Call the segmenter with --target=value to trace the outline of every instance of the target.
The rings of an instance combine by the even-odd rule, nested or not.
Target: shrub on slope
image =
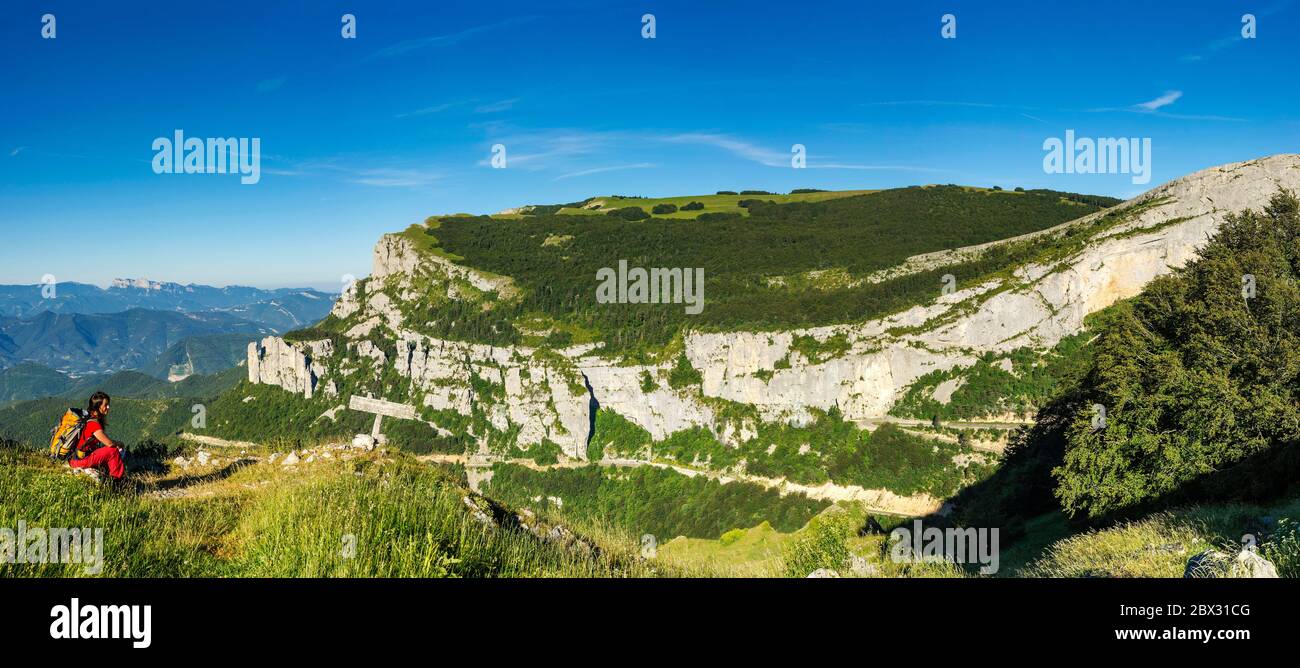
[[[1054,470],[1057,497],[1069,514],[1097,518],[1162,500],[1199,500],[1209,493],[1277,494],[1285,491],[1293,479],[1295,451],[1300,445],[1300,203],[1292,193],[1280,192],[1260,211],[1249,210],[1227,217],[1219,232],[1186,268],[1155,280],[1100,336],[1082,402],[1067,429],[1063,463]],[[1097,430],[1093,424],[1094,403],[1106,407],[1106,427]]]

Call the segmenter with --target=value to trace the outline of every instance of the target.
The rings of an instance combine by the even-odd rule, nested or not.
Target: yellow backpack
[[[59,423],[51,431],[50,456],[58,460],[68,460],[74,454],[86,423],[90,415],[82,409],[70,408],[63,416]],[[77,450],[76,456],[81,457],[85,454]]]

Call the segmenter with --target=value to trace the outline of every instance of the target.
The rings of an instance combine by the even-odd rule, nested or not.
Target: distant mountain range
[[[108,288],[76,282],[62,282],[51,285],[0,285],[0,317],[25,319],[44,312],[86,314],[116,313],[133,309],[185,312],[226,311],[238,317],[284,331],[309,325],[320,320],[331,308],[335,295],[307,288],[287,288],[271,290],[240,286],[215,287],[152,281],[144,279],[115,279]]]
[[[239,286],[220,288],[136,279],[115,279],[108,289],[73,281],[47,285],[0,285],[0,370],[28,362],[47,367],[50,372],[76,376],[134,370],[163,381],[214,373],[233,367],[243,356],[248,342],[264,336],[312,325],[325,316],[333,305],[334,295],[311,289],[263,289]],[[0,397],[30,396],[19,374],[0,378]]]

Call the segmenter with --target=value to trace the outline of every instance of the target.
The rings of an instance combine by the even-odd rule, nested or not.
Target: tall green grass
[[[21,519],[29,527],[80,527],[104,529],[104,565],[100,574],[87,573],[83,564],[2,564],[0,573],[7,577],[395,577],[645,577],[665,573],[661,567],[638,558],[630,538],[600,544],[598,551],[582,550],[545,540],[520,528],[490,528],[476,521],[462,502],[468,493],[451,475],[400,456],[390,461],[319,462],[289,469],[271,464],[254,464],[217,477],[195,475],[165,478],[192,493],[188,497],[172,499],[146,495],[161,480],[143,477],[144,494],[113,491],[29,451],[0,447],[0,527],[15,529]]]

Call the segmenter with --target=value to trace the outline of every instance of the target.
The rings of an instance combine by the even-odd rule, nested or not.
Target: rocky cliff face
[[[247,362],[249,383],[275,385],[311,398],[316,390],[319,380],[326,368],[317,360],[329,357],[333,351],[332,343],[327,340],[305,344],[300,347],[287,343],[281,338],[273,336],[249,343]]]
[[[1012,278],[965,286],[932,302],[880,320],[795,331],[692,333],[685,337],[685,355],[703,379],[698,392],[672,390],[662,380],[647,390],[642,378],[666,379],[670,364],[638,366],[603,357],[593,345],[554,350],[480,345],[429,338],[406,328],[400,302],[413,299],[416,281],[444,286],[451,300],[477,291],[499,293],[513,289],[508,278],[492,276],[421,251],[401,235],[386,235],[375,248],[373,276],[349,289],[336,303],[333,315],[354,325],[346,331],[346,350],[334,350],[328,341],[291,345],[273,336],[249,347],[249,381],[275,385],[310,397],[321,381],[356,372],[360,359],[371,372],[391,367],[424,406],[466,414],[479,405],[498,431],[517,430],[517,443],[524,448],[550,439],[570,457],[584,459],[595,405],[611,408],[659,439],[688,427],[708,427],[724,442],[744,440],[755,425],[720,419],[717,399],[755,407],[763,420],[798,423],[811,417],[810,409],[838,408],[848,420],[883,417],[913,382],[928,372],[972,365],[982,352],[1004,353],[1024,346],[1048,348],[1082,327],[1084,316],[1137,293],[1153,278],[1186,264],[1228,213],[1263,205],[1278,188],[1300,189],[1300,155],[1283,155],[1208,169],[1168,183],[1112,209],[1031,236],[1091,228],[1109,214],[1118,224],[1105,226],[1069,257],[1020,267]],[[795,337],[848,343],[828,359],[808,359]],[[909,260],[898,271],[944,264],[943,253]],[[394,360],[370,340],[378,334],[397,344]],[[949,251],[951,257],[972,257],[990,246]]]

